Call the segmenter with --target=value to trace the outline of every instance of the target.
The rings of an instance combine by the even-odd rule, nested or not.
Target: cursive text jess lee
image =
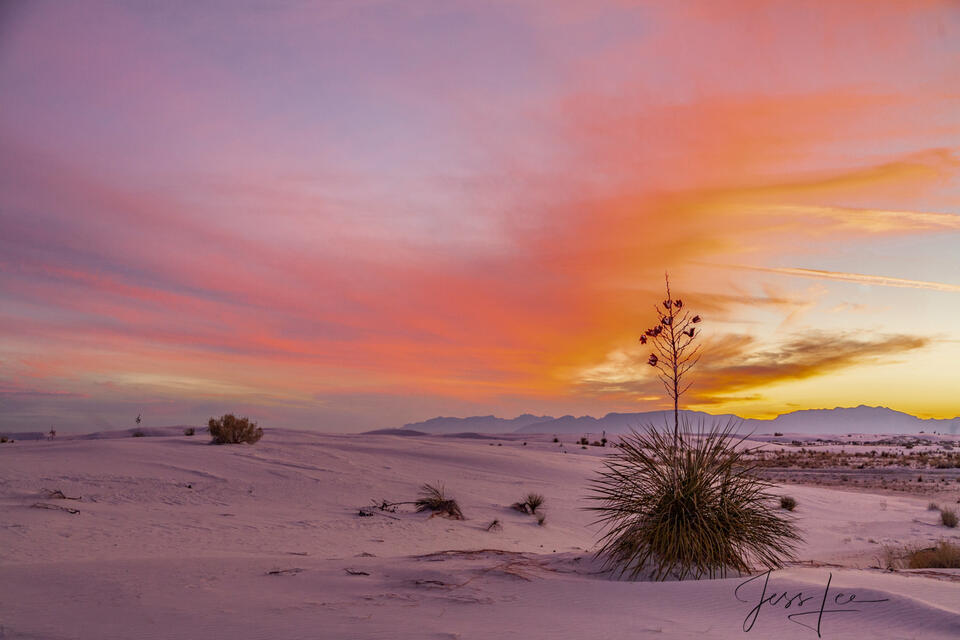
[[[743,631],[748,632],[752,629],[763,606],[777,607],[782,605],[784,609],[802,608],[813,599],[818,608],[788,614],[787,617],[790,621],[815,631],[820,638],[824,615],[828,614],[857,612],[861,610],[851,606],[860,604],[886,602],[888,598],[869,600],[858,599],[856,594],[840,592],[830,595],[830,584],[832,580],[832,573],[829,574],[826,586],[821,594],[818,592],[813,595],[805,596],[801,590],[795,593],[767,591],[772,570],[749,578],[736,587],[735,596],[739,601],[756,603],[744,619]],[[763,577],[763,586],[758,598],[749,600],[741,597],[741,589]]]

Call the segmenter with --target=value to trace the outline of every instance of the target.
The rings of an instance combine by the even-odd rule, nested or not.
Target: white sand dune
[[[587,488],[606,450],[559,447],[544,437],[485,440],[430,436],[332,435],[270,429],[258,445],[208,446],[206,437],[181,435],[19,442],[0,447],[0,638],[463,638],[522,637],[533,638],[742,637],[744,621],[760,597],[761,577],[734,591],[747,577],[663,583],[618,581],[603,571],[591,554],[599,534],[586,507]],[[804,486],[783,488],[799,502],[795,517],[804,535],[798,565],[771,573],[767,594],[803,592],[804,607],[763,606],[747,638],[812,638],[828,577],[832,581],[820,629],[823,638],[960,638],[960,570],[888,573],[873,568],[885,544],[929,544],[941,537],[960,541],[960,533],[940,526],[922,497],[878,495]],[[357,515],[371,500],[412,501],[423,482],[442,482],[461,505],[467,520],[455,521],[414,513],[409,506],[394,514]],[[506,507],[532,490],[545,495],[546,525]],[[79,509],[79,514],[31,507],[37,502]],[[79,501],[46,498],[42,489],[58,489]],[[495,518],[503,524],[500,531],[485,530]]]

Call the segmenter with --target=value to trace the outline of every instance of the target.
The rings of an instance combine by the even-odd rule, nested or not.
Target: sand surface
[[[765,594],[802,592],[807,603],[762,607],[749,633],[742,630],[760,596],[764,576],[734,590],[750,577],[661,583],[617,581],[592,558],[599,532],[585,508],[588,485],[609,449],[560,447],[544,435],[496,439],[411,436],[333,435],[271,429],[258,445],[211,446],[202,434],[187,438],[175,430],[150,437],[70,438],[0,445],[0,638],[205,638],[642,638],[815,638],[818,619],[823,638],[960,638],[960,570],[892,571],[879,570],[884,545],[931,545],[941,537],[960,543],[960,530],[942,527],[926,496],[872,493],[868,490],[785,484],[776,491],[797,498],[796,520],[804,536],[796,565],[771,573]],[[359,511],[377,501],[412,501],[423,482],[441,482],[458,501],[467,519],[461,522],[414,512],[410,506],[361,518]],[[532,490],[546,496],[544,525],[507,507]],[[80,513],[32,506],[38,503],[75,509]],[[48,496],[45,490],[58,490],[77,501]],[[826,614],[819,615],[828,579]],[[493,520],[500,520],[500,530],[486,530]]]

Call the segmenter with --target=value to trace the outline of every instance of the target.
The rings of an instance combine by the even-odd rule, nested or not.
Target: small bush
[[[540,513],[537,518],[537,522],[538,526],[544,526],[546,517],[545,514]]]
[[[931,501],[928,505],[927,509],[931,511],[936,511],[940,509],[939,505]]]
[[[907,557],[909,568],[913,569],[926,568],[949,568],[960,569],[960,546],[955,545],[945,540],[941,540],[936,548],[928,549],[922,549],[910,552]]]
[[[0,443],[6,443],[8,442],[8,438],[5,436],[0,436]]]
[[[556,437],[553,438],[553,443],[559,443],[559,439]]]
[[[422,485],[419,499],[415,501],[416,511],[421,512],[429,510],[436,514],[458,520],[464,520],[462,512],[457,502],[453,499],[446,496],[442,485],[435,485],[425,484]]]
[[[797,505],[797,503],[795,499],[789,496],[781,497],[780,502],[781,508],[790,511],[794,511]]]
[[[502,525],[499,519],[495,519],[486,527],[486,531],[490,532],[491,531],[498,531],[502,530]]]
[[[142,431],[138,430],[134,432],[133,431],[132,437],[138,438],[141,437],[145,437],[145,433]]]
[[[238,418],[232,414],[226,414],[218,419],[211,418],[208,424],[213,444],[224,444],[255,443],[261,439],[264,431],[254,422],[250,422],[247,417]]]
[[[949,528],[956,528],[958,524],[958,517],[956,512],[952,510],[948,509],[943,509],[941,512],[941,521],[943,525]]]
[[[184,430],[184,435],[187,436],[191,436],[195,435],[195,430],[192,426]]]

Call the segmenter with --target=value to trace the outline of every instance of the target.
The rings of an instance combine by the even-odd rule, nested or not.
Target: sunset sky
[[[659,409],[667,404],[637,338],[652,323],[667,269],[677,295],[702,316],[704,355],[683,406],[761,418],[800,408],[881,405],[927,417],[960,416],[960,5],[956,2],[390,2],[333,0],[325,2],[6,2],[0,5],[0,430],[90,430],[131,427],[139,412],[147,426],[196,423],[226,412],[246,413],[263,425],[345,431],[389,427],[438,415],[594,414]]]

